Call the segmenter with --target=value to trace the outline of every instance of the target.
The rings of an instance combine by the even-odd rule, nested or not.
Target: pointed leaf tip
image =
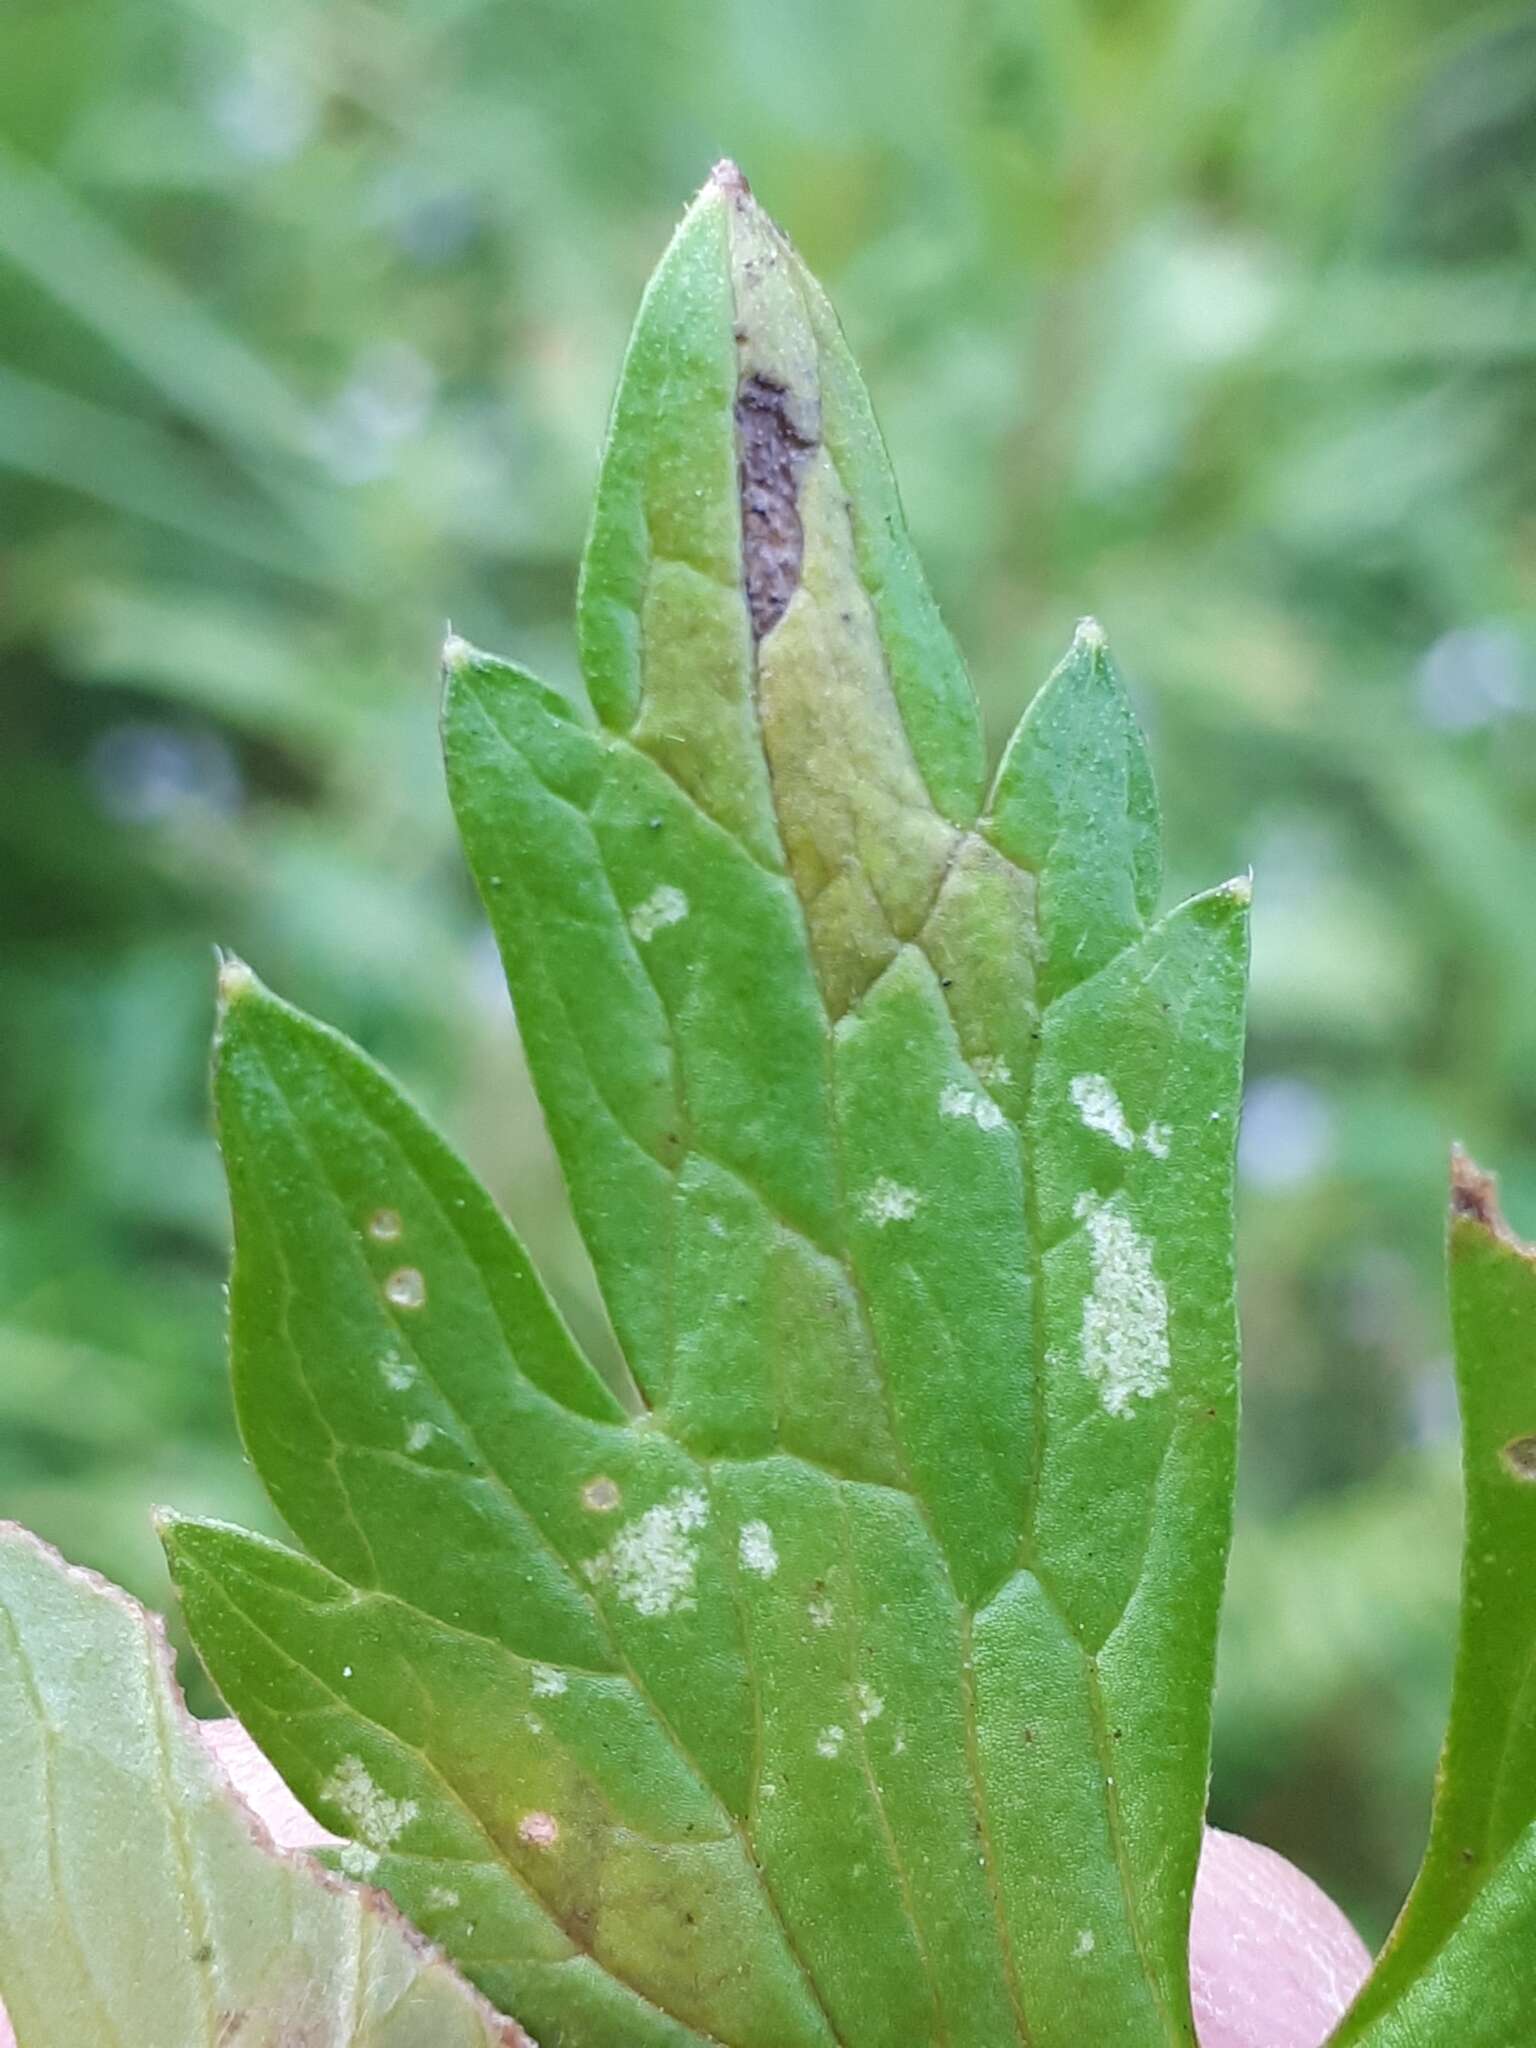
[[[1506,1246],[1529,1258],[1536,1259],[1536,1246],[1519,1237],[1505,1219],[1499,1199],[1497,1175],[1479,1167],[1464,1148],[1458,1144],[1452,1147],[1450,1186],[1450,1209],[1453,1222],[1462,1221],[1477,1224]]]
[[[442,643],[440,661],[443,674],[447,677],[452,677],[482,659],[481,651],[450,627]]]
[[[736,199],[749,199],[753,196],[751,185],[735,161],[728,157],[722,157],[713,166],[707,184],[723,195]]]
[[[1459,1143],[1452,1146],[1450,1180],[1450,1204],[1453,1217],[1478,1222],[1490,1228],[1497,1228],[1501,1219],[1498,1203],[1496,1178],[1492,1173],[1482,1170]]]
[[[226,1009],[236,1001],[255,992],[260,986],[253,970],[242,960],[231,953],[220,953],[217,972],[217,995],[221,1009]]]
[[[1093,616],[1084,616],[1078,620],[1074,635],[1074,647],[1092,653],[1105,653],[1108,648],[1108,638],[1101,624]]]

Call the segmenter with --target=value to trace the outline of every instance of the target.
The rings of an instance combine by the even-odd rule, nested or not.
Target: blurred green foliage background
[[[0,45],[0,1507],[162,1605],[151,1501],[269,1521],[235,1443],[219,1350],[227,1225],[204,1088],[215,940],[393,1064],[490,1177],[585,1335],[605,1341],[449,819],[436,756],[434,662],[446,618],[474,640],[568,673],[574,576],[607,400],[638,293],[681,205],[717,154],[732,153],[829,283],[875,391],[918,538],[1000,739],[1086,610],[1105,619],[1153,732],[1179,888],[1255,865],[1258,913],[1240,1244],[1248,1379],[1241,1524],[1222,1677],[1215,1816],[1291,1852],[1380,1935],[1417,1859],[1449,1669],[1459,1511],[1440,1261],[1443,1160],[1453,1134],[1503,1170],[1514,1219],[1536,1228],[1536,19],[1530,6],[1298,0],[642,0],[7,0]]]

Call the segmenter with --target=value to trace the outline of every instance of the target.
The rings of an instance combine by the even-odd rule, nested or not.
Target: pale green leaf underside
[[[195,1636],[221,1688],[307,1804],[344,1834],[409,1912],[550,2048],[717,2042],[736,2048],[1191,2042],[1184,1949],[1205,1797],[1214,1634],[1229,1522],[1237,1390],[1229,1219],[1245,963],[1246,885],[1197,898],[1155,923],[1159,830],[1145,751],[1097,630],[1086,627],[1029,712],[984,803],[975,704],[910,552],[869,406],[824,300],[735,179],[718,176],[689,215],[651,287],[626,365],[581,588],[580,633],[594,717],[460,641],[448,649],[447,757],[464,842],[501,942],[529,1060],[643,1412],[632,1418],[578,1357],[489,1199],[372,1064],[236,972],[227,977],[217,1093],[238,1229],[231,1328],[240,1420],[255,1463],[311,1559],[224,1529],[179,1524],[169,1547]]]
[[[0,1829],[0,1991],[21,2048],[383,2048],[486,2048],[515,2036],[379,1897],[326,1879],[308,1860],[273,1849],[199,1741],[176,1689],[160,1627],[115,1588],[72,1568],[14,1525],[0,1525],[0,1755],[4,1760],[4,1822]]]
[[[1428,1847],[1418,1880],[1370,1979],[1336,2037],[1341,2047],[1416,2048],[1455,2040],[1459,2048],[1504,2048],[1528,2030],[1536,2004],[1536,1572],[1536,1248],[1518,1241],[1503,1220],[1492,1178],[1459,1154],[1453,1164],[1449,1249],[1450,1296],[1462,1430],[1466,1520],[1457,1666]]]

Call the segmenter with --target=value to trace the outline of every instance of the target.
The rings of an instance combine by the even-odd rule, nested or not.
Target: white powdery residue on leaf
[[[1171,1374],[1167,1295],[1153,1268],[1150,1242],[1137,1231],[1120,1196],[1104,1200],[1085,1192],[1075,1201],[1074,1214],[1086,1224],[1092,1253],[1093,1285],[1083,1302],[1080,1370],[1098,1389],[1102,1407],[1113,1416],[1130,1416],[1136,1399],[1148,1399],[1166,1389]]]
[[[387,1385],[394,1391],[405,1391],[416,1379],[416,1369],[395,1352],[389,1352],[379,1361],[379,1370]]]
[[[344,1755],[321,1788],[321,1798],[335,1805],[359,1840],[373,1850],[387,1850],[419,1811],[418,1802],[410,1798],[395,1798],[376,1784],[359,1756]]]
[[[879,1718],[884,1711],[885,1700],[867,1684],[861,1683],[856,1688],[858,1718],[861,1724],[865,1725]]]
[[[1010,1087],[1013,1078],[1010,1065],[1006,1058],[1000,1055],[980,1055],[971,1062],[973,1070],[984,1086],[993,1090]]]
[[[583,1569],[590,1581],[611,1583],[617,1597],[648,1618],[692,1609],[699,1546],[690,1539],[708,1520],[708,1502],[701,1490],[679,1489],[666,1501],[653,1506],[619,1531],[608,1548],[584,1562]]]
[[[779,1560],[771,1529],[765,1521],[758,1519],[745,1523],[740,1530],[738,1550],[739,1560],[743,1568],[765,1579],[772,1578],[778,1570]]]
[[[380,1859],[379,1852],[354,1842],[343,1845],[337,1854],[337,1863],[343,1873],[357,1880],[366,1880],[372,1877],[378,1866]]]
[[[531,1666],[530,1688],[534,1697],[559,1697],[568,1691],[568,1680],[565,1672],[555,1667],[541,1663],[536,1663]]]
[[[434,1886],[427,1889],[424,1895],[424,1903],[430,1908],[437,1911],[449,1911],[460,1906],[461,1896],[458,1891],[448,1887]]]
[[[892,1223],[910,1221],[917,1213],[921,1200],[918,1192],[883,1176],[874,1182],[861,1197],[861,1207],[866,1219],[877,1228],[883,1228]]]
[[[1069,1085],[1069,1094],[1085,1126],[1106,1136],[1121,1150],[1132,1151],[1139,1143],[1150,1155],[1165,1160],[1169,1154],[1171,1135],[1168,1125],[1160,1122],[1151,1123],[1139,1139],[1131,1126],[1113,1083],[1105,1075],[1085,1073],[1074,1077]]]
[[[689,914],[689,901],[681,890],[669,884],[662,884],[629,913],[629,927],[640,944],[648,944],[658,931],[682,922]]]
[[[816,1741],[816,1753],[826,1759],[835,1759],[840,1754],[846,1739],[846,1732],[842,1727],[834,1724],[822,1729]]]
[[[1084,1073],[1072,1078],[1068,1093],[1086,1128],[1105,1134],[1118,1148],[1129,1151],[1134,1147],[1135,1139],[1116,1090],[1105,1075]]]
[[[406,1449],[413,1454],[418,1453],[425,1449],[435,1432],[434,1425],[427,1421],[421,1420],[411,1424],[406,1434]]]
[[[1002,1129],[1006,1121],[1002,1112],[988,1096],[956,1084],[950,1084],[943,1089],[939,1101],[940,1116],[955,1120],[968,1119],[975,1122],[981,1130],[990,1132]]]
[[[1074,1956],[1078,1959],[1085,1959],[1094,1952],[1096,1945],[1095,1935],[1091,1929],[1086,1928],[1079,1931],[1074,1948]]]
[[[829,1629],[833,1626],[835,1618],[834,1608],[830,1600],[824,1597],[813,1597],[808,1604],[807,1613],[814,1628],[821,1629]]]

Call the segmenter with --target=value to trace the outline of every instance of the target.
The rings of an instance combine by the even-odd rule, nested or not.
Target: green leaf
[[[1466,2048],[1500,2048],[1517,2037],[1536,2005],[1536,1947],[1529,1934],[1536,1903],[1536,1511],[1536,1249],[1511,1233],[1500,1212],[1495,1181],[1458,1151],[1453,1161],[1449,1240],[1450,1297],[1462,1428],[1466,1519],[1457,1664],[1428,1847],[1414,1888],[1370,1979],[1335,2038],[1385,2048],[1455,2039]]]
[[[616,404],[579,604],[591,712],[458,639],[446,649],[448,775],[467,850],[502,949],[530,1064],[636,1390],[631,1414],[580,1361],[488,1198],[364,1056],[227,969],[216,1088],[237,1224],[231,1331],[242,1426],[254,1461],[310,1557],[219,1527],[180,1522],[167,1539],[190,1624],[218,1685],[299,1794],[426,1929],[550,2048],[713,2042],[755,2048],[1192,2043],[1185,1948],[1206,1791],[1215,1626],[1229,1530],[1237,1395],[1230,1210],[1246,955],[1247,883],[1232,883],[1156,919],[1157,813],[1143,744],[1098,630],[1088,625],[1030,713],[985,801],[975,703],[913,560],[868,402],[817,287],[728,166],[705,187],[648,290]]]
[[[1536,1945],[1531,1938],[1533,1903],[1536,1899],[1536,1827],[1525,1829],[1474,1897],[1464,1917],[1453,1926],[1432,1961],[1417,1975],[1400,1984],[1394,1999],[1373,2019],[1357,2017],[1364,2010],[1358,2002],[1332,2039],[1336,2044],[1359,2044],[1362,2048],[1507,2048],[1529,2037],[1532,2011],[1536,2009]],[[1371,1998],[1374,1976],[1360,1996]]]
[[[0,1995],[23,2048],[115,2048],[127,2043],[183,2048],[275,2048],[301,2040],[310,2048],[478,2048],[522,2038],[412,1935],[379,1894],[329,1880],[306,1858],[276,1850],[199,1739],[176,1687],[160,1625],[105,1581],[71,1567],[23,1529],[0,1524],[0,1753],[5,1757],[5,1824],[0,1830]]]

